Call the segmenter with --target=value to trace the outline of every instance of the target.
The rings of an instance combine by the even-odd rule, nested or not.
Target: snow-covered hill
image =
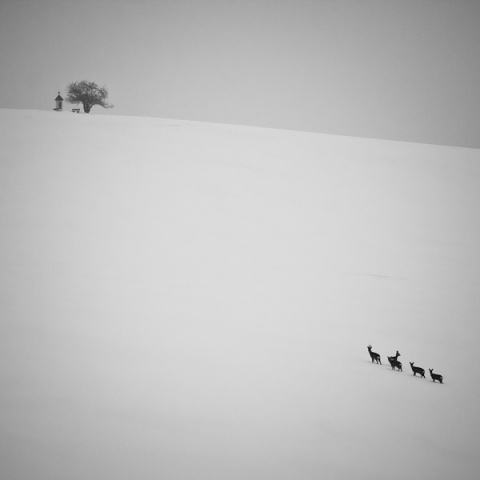
[[[480,375],[477,361],[480,308],[480,150],[476,150],[172,120],[30,111],[0,110],[0,420],[0,478],[7,480],[131,480],[161,480],[424,479],[477,479],[480,474]],[[400,350],[404,373],[390,370],[386,357]],[[382,355],[383,366],[372,364],[366,348],[369,343]],[[427,379],[412,376],[409,361],[426,369]],[[445,376],[444,385],[431,382],[428,367]]]

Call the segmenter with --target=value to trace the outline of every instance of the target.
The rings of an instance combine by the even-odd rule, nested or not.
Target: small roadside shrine
[[[62,111],[63,107],[63,100],[64,100],[61,96],[59,91],[58,94],[56,98],[55,97],[55,102],[56,106],[54,109],[54,111]]]

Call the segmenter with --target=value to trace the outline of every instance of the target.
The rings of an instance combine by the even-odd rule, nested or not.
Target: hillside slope
[[[0,374],[1,388],[0,477],[8,480],[153,479],[171,480],[360,479],[471,479],[479,477],[480,374],[476,361],[480,310],[480,150],[476,150],[172,120],[29,111],[0,110]],[[404,372],[392,372],[385,357],[399,349]],[[382,355],[383,366],[372,364],[366,348],[369,343]],[[427,379],[413,377],[408,361],[427,369]],[[428,367],[445,376],[444,386],[430,381]]]

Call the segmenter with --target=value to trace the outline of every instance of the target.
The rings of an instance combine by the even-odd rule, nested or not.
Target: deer
[[[414,362],[409,362],[411,366],[414,375],[415,377],[418,372],[421,377],[425,378],[425,371],[424,369],[420,367],[414,366]]]
[[[395,368],[396,367],[399,371],[403,371],[402,368],[402,364],[399,360],[398,362],[398,356],[399,358],[400,354],[397,349],[396,355],[387,357],[390,364],[391,364],[393,371]]]
[[[367,348],[371,357],[372,361],[372,363],[375,362],[381,365],[381,359],[379,354],[374,352],[372,352],[372,347],[370,344]]]
[[[443,384],[443,376],[439,374],[433,373],[433,369],[429,369],[431,377],[434,383],[437,379],[439,382],[439,383]]]

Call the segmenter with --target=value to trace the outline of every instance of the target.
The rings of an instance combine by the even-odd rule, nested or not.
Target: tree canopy
[[[82,81],[72,82],[67,86],[67,96],[66,100],[73,104],[83,103],[83,108],[85,113],[89,113],[91,109],[94,105],[99,105],[105,108],[112,108],[114,105],[107,103],[108,91],[105,86],[99,87],[95,82],[91,82],[83,79]]]

